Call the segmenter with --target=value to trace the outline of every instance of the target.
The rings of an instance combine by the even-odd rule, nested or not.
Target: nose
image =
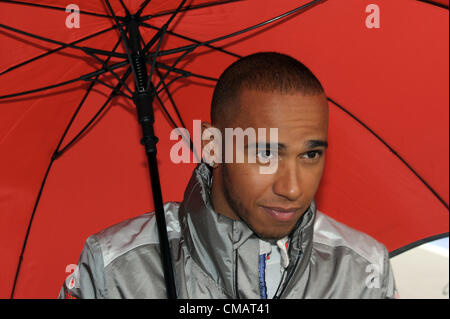
[[[295,160],[290,162],[279,163],[277,171],[274,178],[273,189],[274,193],[287,199],[291,201],[297,200],[302,195],[302,191],[300,175],[300,170]]]

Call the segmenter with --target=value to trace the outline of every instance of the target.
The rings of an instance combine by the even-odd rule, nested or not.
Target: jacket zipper
[[[235,293],[236,299],[241,299],[238,292],[238,258],[238,251],[236,248],[235,253],[235,264],[234,262],[235,268],[234,280],[235,282]]]
[[[281,296],[284,292],[286,288],[294,273],[302,254],[302,251],[300,250],[295,259],[294,264],[289,273],[286,270],[283,274],[283,276],[279,286],[275,295],[273,299],[280,299]],[[280,290],[281,287],[281,292]]]

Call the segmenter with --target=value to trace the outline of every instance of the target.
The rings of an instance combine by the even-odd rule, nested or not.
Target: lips
[[[272,207],[268,207],[262,206],[263,211],[265,212],[273,218],[274,218],[280,221],[289,221],[293,219],[299,211],[299,208],[288,208]]]

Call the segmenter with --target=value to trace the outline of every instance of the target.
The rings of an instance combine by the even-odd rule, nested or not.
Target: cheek
[[[246,203],[249,205],[251,205],[260,197],[265,193],[267,188],[270,188],[271,176],[266,174],[260,174],[257,165],[239,164],[232,164],[236,166],[231,175],[230,173],[230,177],[232,177],[232,181],[233,192]]]
[[[316,167],[309,169],[304,169],[302,174],[303,178],[302,183],[305,194],[308,194],[308,197],[313,197],[315,194],[320,184],[321,179],[323,172],[323,165],[317,165]]]

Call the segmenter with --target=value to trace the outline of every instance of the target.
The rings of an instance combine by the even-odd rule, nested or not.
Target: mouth
[[[273,218],[280,221],[285,221],[283,222],[289,221],[295,218],[295,217],[300,210],[300,208],[291,208],[271,207],[261,206],[264,212],[266,213]]]

